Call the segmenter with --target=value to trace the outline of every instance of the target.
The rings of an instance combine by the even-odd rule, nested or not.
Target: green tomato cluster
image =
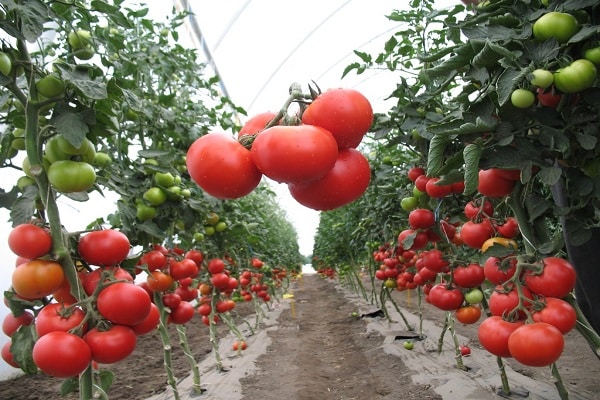
[[[182,182],[181,177],[170,172],[155,172],[152,177],[152,186],[147,189],[142,195],[142,199],[137,201],[136,208],[136,212],[137,218],[141,221],[145,221],[154,218],[157,214],[157,207],[169,201],[179,201],[191,197],[191,191],[181,185]],[[155,159],[145,160],[145,164],[158,165]],[[179,229],[185,229],[183,227]]]

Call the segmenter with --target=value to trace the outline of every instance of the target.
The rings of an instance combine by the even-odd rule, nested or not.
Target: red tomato
[[[321,127],[326,129],[332,133],[340,148],[356,148],[370,128],[373,121],[373,111],[369,100],[362,94],[354,89],[342,88],[334,88],[321,93],[304,111],[302,117],[302,123]]]
[[[43,256],[50,252],[52,247],[52,239],[48,230],[33,224],[26,223],[18,225],[12,229],[8,236],[8,245],[12,252],[18,256],[27,259],[35,259]]]
[[[12,346],[12,340],[7,340],[9,341],[5,342],[1,349],[1,356],[4,361],[11,366],[15,368],[20,368],[20,367],[14,359],[13,355],[10,350],[11,344]]]
[[[515,274],[516,270],[516,266],[517,262],[515,258],[511,258],[506,260],[502,260],[497,257],[488,257],[484,264],[484,272],[485,276],[491,283],[496,284],[502,284],[510,279]]]
[[[421,167],[414,167],[410,169],[409,169],[407,174],[410,181],[415,182],[418,177],[422,175],[425,175],[425,169]]]
[[[438,273],[443,271],[450,263],[444,258],[443,252],[438,249],[432,249],[422,253],[422,263],[424,267],[434,272]]]
[[[478,218],[482,218],[491,217],[493,214],[494,208],[492,204],[489,200],[484,200],[480,198],[480,199],[470,201],[466,204],[464,209],[464,213],[467,218],[472,220]]]
[[[189,302],[185,301],[181,301],[179,305],[174,309],[172,309],[170,313],[168,318],[168,322],[181,325],[186,323],[190,321],[193,317],[195,311],[193,305]]]
[[[139,265],[146,265],[149,271],[152,271],[166,268],[167,264],[167,259],[164,253],[158,250],[152,250],[143,254],[139,261]]]
[[[65,378],[76,376],[83,372],[90,364],[92,360],[90,348],[82,338],[73,334],[61,331],[55,331],[47,334],[38,339],[34,344],[32,354],[33,360],[40,370],[46,374],[54,377]]]
[[[147,316],[150,311],[151,305],[151,299],[147,292],[142,288],[132,283],[126,283],[119,282],[110,285],[100,291],[97,300],[97,306],[98,310],[103,317],[116,324],[127,325],[135,325],[141,323]]]
[[[491,316],[482,321],[478,329],[478,336],[480,344],[489,352],[494,355],[507,358],[511,356],[508,346],[508,340],[512,333],[518,328],[523,325],[523,321],[511,322],[507,321],[498,316]]]
[[[197,139],[190,147],[187,152],[186,163],[188,171],[192,179],[205,191],[212,196],[221,199],[235,199],[247,195],[258,186],[263,174],[257,169],[252,159],[250,151],[228,134],[218,132],[207,134]]]
[[[198,297],[198,289],[194,287],[186,286],[180,284],[175,290],[175,294],[179,295],[183,301],[192,301]]]
[[[453,269],[453,282],[458,286],[462,288],[472,288],[477,287],[481,285],[485,279],[484,269],[480,265],[475,263],[470,264],[466,266],[460,265]]]
[[[106,277],[104,283],[110,282],[110,279],[125,280],[133,282],[133,278],[130,273],[126,270],[120,267],[103,267],[94,269],[93,271],[84,273],[80,275],[82,279],[82,284],[86,293],[89,295],[92,295],[101,279],[104,273]]]
[[[426,229],[432,227],[435,223],[435,215],[433,211],[429,209],[422,208],[418,208],[413,210],[409,213],[408,220],[409,224],[412,229]]]
[[[28,300],[40,299],[51,294],[57,290],[62,286],[64,279],[64,274],[62,266],[57,262],[40,259],[36,259],[23,264],[15,268],[12,274],[12,286],[15,293],[21,297]]]
[[[555,362],[561,356],[564,346],[564,341],[563,334],[553,325],[543,322],[537,322],[524,325],[515,330],[508,339],[508,349],[513,358],[525,365],[535,367],[547,366]]]
[[[496,229],[501,236],[507,238],[513,239],[517,236],[519,232],[519,228],[518,221],[513,217],[508,217],[501,226],[497,224]]]
[[[88,264],[100,266],[114,266],[119,264],[128,256],[130,249],[130,242],[126,235],[119,231],[112,229],[104,229],[90,232],[80,237],[78,245],[78,252],[82,259]]]
[[[218,274],[213,274],[210,280],[212,285],[216,288],[220,290],[223,290],[229,287],[229,277],[227,274],[223,273],[216,273]]]
[[[238,139],[246,135],[253,135],[259,133],[264,130],[267,125],[277,116],[276,112],[267,111],[255,115],[248,119],[241,129],[238,134]]]
[[[427,233],[410,229],[406,229],[401,232],[398,237],[398,245],[405,250],[418,250],[423,248],[428,244],[429,240]],[[409,243],[411,236],[413,242]]]
[[[204,255],[201,250],[191,249],[185,253],[184,258],[193,260],[200,269],[200,267],[204,259]]]
[[[490,296],[488,301],[490,313],[495,316],[508,316],[512,313],[517,312],[517,316],[521,319],[525,317],[526,315],[523,310],[517,309],[519,305],[519,295],[516,287],[512,287],[507,291],[504,286],[498,285]],[[533,296],[529,289],[523,286],[521,290],[523,297],[521,300],[521,307],[527,308],[531,306],[531,302],[528,300],[533,300]]]
[[[33,321],[34,317],[32,313],[28,311],[24,311],[22,314],[17,317],[10,311],[4,318],[2,324],[2,330],[4,334],[10,337],[22,326],[26,326],[30,325]]]
[[[100,331],[98,328],[94,328],[85,334],[83,338],[91,350],[92,360],[99,363],[108,364],[114,363],[123,360],[133,352],[137,343],[137,336],[131,328],[121,325],[112,325],[109,329]]]
[[[247,343],[244,341],[235,341],[232,347],[234,351],[242,350],[246,350],[247,348]]]
[[[173,260],[169,261],[169,273],[174,280],[178,280],[190,277],[196,276],[199,271],[198,267],[195,261],[188,258],[184,258],[179,261]]]
[[[211,314],[212,309],[211,305],[208,303],[203,303],[205,304],[201,304],[198,308],[198,313],[203,316],[207,316]]]
[[[424,175],[421,175],[415,179],[415,186],[420,192],[425,193],[426,193],[427,182],[431,179],[431,178],[423,174]]]
[[[62,331],[66,332],[80,325],[83,321],[85,317],[85,313],[78,307],[66,307],[62,304],[58,303],[50,303],[40,310],[36,318],[35,327],[37,333],[39,337],[54,331]],[[83,327],[84,332],[86,327]]]
[[[496,169],[492,168],[487,170],[480,170],[479,175],[478,192],[485,196],[492,198],[498,198],[503,197],[511,193],[515,185],[515,181],[506,179],[497,173]]]
[[[278,182],[289,183],[301,183],[314,181],[323,177],[332,169],[336,162],[338,155],[338,146],[332,134],[324,128],[310,125],[301,125],[297,126],[274,126],[264,131],[254,140],[251,150],[252,159],[259,170],[266,176]]]
[[[524,280],[527,287],[537,294],[548,297],[554,297],[561,298],[566,296],[573,290],[577,278],[575,270],[571,264],[564,259],[557,257],[547,257],[542,260],[543,266],[542,272],[538,274],[531,270],[527,270],[524,275]]]
[[[316,181],[312,182],[287,185],[293,198],[301,204],[309,208],[321,211],[332,210],[353,202],[363,194],[369,185],[371,173],[369,164],[366,158],[357,150],[351,148],[340,150],[334,167],[323,177]]]
[[[176,308],[181,302],[182,300],[181,296],[175,293],[168,293],[163,295],[162,300],[163,303],[165,307],[168,307],[172,309]]]
[[[150,311],[144,320],[137,324],[129,326],[134,331],[136,335],[140,336],[154,331],[159,324],[160,320],[160,311],[157,306],[153,303],[151,303]]]
[[[577,315],[575,310],[568,302],[558,298],[550,297],[546,297],[545,300],[544,308],[533,313],[532,316],[533,321],[538,322],[545,322],[551,324],[561,331],[561,333],[565,334],[572,330],[575,326],[577,321]]]
[[[439,230],[444,234],[445,240],[452,241],[456,235],[456,227],[445,220],[441,220],[439,223]],[[438,242],[443,239],[432,229],[426,231],[430,242]]]
[[[226,265],[225,264],[223,260],[219,258],[214,258],[210,260],[209,260],[208,264],[207,269],[209,273],[214,274],[223,273],[225,270]]]
[[[481,316],[481,307],[473,305],[459,307],[455,312],[455,316],[458,321],[464,324],[473,324],[479,320]]]
[[[480,249],[484,242],[495,234],[493,225],[489,219],[485,218],[478,222],[471,220],[467,221],[461,226],[460,233],[461,238],[464,244],[472,248]]]
[[[425,187],[425,191],[430,197],[437,198],[442,198],[452,194],[452,184],[444,185],[440,185],[436,184],[441,180],[437,177],[431,177],[427,182]]]
[[[459,289],[455,288],[448,288],[445,283],[440,283],[433,286],[430,291],[428,295],[429,303],[433,305],[442,310],[450,311],[458,309],[462,304],[464,300],[463,293]]]

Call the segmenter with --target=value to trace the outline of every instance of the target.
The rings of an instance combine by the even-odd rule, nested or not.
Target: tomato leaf
[[[97,374],[99,378],[99,387],[106,393],[108,392],[114,380],[114,374],[112,371],[106,370],[102,370]]]
[[[13,186],[11,190],[7,192],[0,188],[0,207],[7,208],[5,209],[10,209],[12,205],[18,197],[19,191],[17,187],[18,186]]]
[[[444,151],[449,142],[450,142],[447,136],[439,134],[431,138],[430,145],[427,160],[427,176],[439,176],[439,171],[442,167],[444,163]]]
[[[43,25],[48,21],[49,9],[45,4],[38,0],[32,0],[27,2],[27,4],[17,4],[11,0],[2,1],[7,8],[7,12],[15,11],[19,18],[21,26],[21,32],[23,36],[28,42],[33,43],[43,34]]]
[[[10,214],[13,224],[17,224],[24,223],[30,220],[34,213],[36,205],[36,200],[38,197],[38,193],[39,191],[37,185],[28,185],[25,189],[21,196],[16,199],[12,205]]]
[[[16,362],[25,373],[32,375],[37,373],[38,369],[32,358],[32,350],[35,342],[34,335],[35,326],[32,324],[21,326],[13,335],[10,350]]]
[[[546,185],[551,186],[558,182],[562,173],[562,168],[555,166],[541,168],[538,173],[538,177],[542,183]]]
[[[465,162],[465,166],[464,177],[465,187],[463,191],[464,194],[467,195],[471,194],[477,191],[478,183],[479,162],[482,154],[483,150],[479,145],[472,143],[465,146],[463,153],[463,157]]]
[[[501,46],[497,45],[493,43],[488,40],[485,43],[483,48],[479,52],[473,59],[473,65],[477,68],[482,68],[491,67],[495,65],[498,61],[504,58],[512,61],[516,59],[519,55],[518,53],[509,51],[509,50]]]
[[[596,137],[591,135],[578,132],[575,132],[575,136],[578,142],[581,146],[584,149],[589,150],[593,150],[595,147],[597,142],[597,138]]]
[[[86,135],[89,131],[89,128],[85,121],[82,113],[75,113],[67,111],[60,114],[55,118],[52,119],[58,133],[62,135],[70,144],[77,148],[81,147],[86,137]]]
[[[500,106],[504,105],[509,100],[512,93],[517,84],[522,76],[527,74],[529,72],[519,71],[512,68],[506,68],[501,74],[497,82],[496,89],[498,96],[498,101]]]
[[[60,387],[60,395],[62,396],[66,396],[67,394],[75,392],[78,388],[78,379],[75,377],[70,377],[72,378],[68,378],[63,381]]]

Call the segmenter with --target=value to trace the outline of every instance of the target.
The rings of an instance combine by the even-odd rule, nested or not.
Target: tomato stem
[[[186,327],[181,324],[177,324],[176,328],[178,335],[180,345],[183,351],[185,356],[188,360],[192,373],[193,378],[192,389],[193,394],[202,394],[201,382],[201,378],[198,364],[196,361],[190,348],[186,333]]]
[[[167,377],[167,383],[171,386],[175,400],[180,400],[176,379],[173,372],[172,353],[172,348],[167,327],[168,313],[163,303],[160,293],[154,291],[154,302],[159,309],[160,315],[158,330],[163,346],[163,360]]]

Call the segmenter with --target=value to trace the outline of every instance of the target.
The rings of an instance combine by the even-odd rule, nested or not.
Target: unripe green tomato
[[[81,30],[73,31],[69,32],[67,39],[69,44],[74,50],[78,50],[90,46],[92,43],[91,36],[90,32],[86,30],[80,29]]]
[[[96,152],[93,164],[94,165],[98,167],[105,167],[109,166],[112,162],[112,158],[107,153],[103,152]]]
[[[483,297],[483,293],[480,289],[476,288],[474,288],[467,292],[464,296],[466,301],[470,304],[478,304],[482,302],[484,295]]]
[[[81,154],[80,156],[82,161],[92,164],[95,162],[96,155],[96,151],[94,146],[92,142],[90,140],[90,145],[86,147],[86,151]]]
[[[413,341],[406,341],[403,343],[403,347],[408,350],[412,350],[414,348],[414,344]]]
[[[12,68],[12,61],[11,57],[7,54],[3,52],[0,52],[0,71],[3,75],[8,76],[10,76]]]
[[[600,47],[593,47],[591,48],[587,48],[583,53],[584,58],[590,61],[596,65],[596,66],[600,65]]]
[[[530,82],[533,85],[540,88],[545,89],[551,86],[554,80],[553,72],[543,69],[537,69],[532,72],[533,77]]]
[[[534,104],[535,100],[535,94],[528,90],[519,88],[513,91],[511,95],[511,102],[515,107],[523,109],[528,108]]]
[[[86,162],[67,160],[53,162],[48,169],[47,173],[50,184],[59,192],[68,193],[83,192],[92,188],[96,180],[96,174],[92,166]]]
[[[222,232],[227,228],[227,224],[223,221],[219,221],[215,226],[215,231],[218,232]]]
[[[191,193],[192,194],[190,189],[184,188],[186,189],[182,189],[181,194],[183,198],[187,199],[191,197]]]
[[[167,195],[164,190],[158,187],[152,187],[146,191],[143,195],[143,199],[147,201],[149,205],[153,206],[157,206],[163,204],[167,199]]]
[[[205,238],[204,234],[200,232],[195,232],[193,235],[193,240],[196,242],[202,242]]]
[[[154,181],[158,186],[165,187],[170,187],[174,185],[175,181],[175,177],[169,172],[164,173],[162,172],[156,172],[154,175]]]
[[[81,48],[74,51],[73,54],[75,57],[81,60],[88,60],[92,58],[95,54],[95,49],[91,46],[87,46],[82,48]]]
[[[206,219],[206,223],[210,225],[215,225],[219,222],[220,218],[219,215],[214,212],[209,212]]]
[[[181,200],[182,196],[182,191],[181,187],[174,185],[166,189],[167,199],[171,201],[174,201]]]
[[[23,137],[15,137],[11,142],[11,147],[16,150],[24,150],[26,149],[26,145],[25,140]]]
[[[54,137],[54,139],[59,149],[64,153],[70,155],[81,155],[88,151],[91,146],[93,149],[93,143],[89,139],[85,138],[84,139],[79,147],[75,146],[70,142],[62,135],[58,135]]]
[[[411,197],[406,197],[401,200],[401,208],[406,211],[411,211],[417,207],[418,203],[418,199],[413,196],[409,196]]]
[[[70,155],[61,150],[59,146],[59,135],[54,136],[47,140],[44,151],[45,156],[50,163],[52,163],[63,160],[66,160],[70,158]]]
[[[36,88],[39,94],[47,98],[62,97],[64,94],[65,89],[65,85],[63,81],[57,77],[53,75],[48,75],[41,79],[36,82]]]
[[[185,229],[185,222],[182,220],[177,220],[175,223],[175,228],[180,231],[184,231]]]
[[[420,191],[417,187],[413,187],[412,193],[413,195],[413,197],[417,198],[417,199],[423,196],[425,193]]]
[[[592,62],[586,59],[579,59],[574,61],[569,65],[556,71],[554,75],[554,84],[557,89],[564,93],[577,93],[592,87],[597,75],[597,68]]]
[[[204,226],[205,235],[208,236],[213,236],[215,233],[215,227],[213,226]]]
[[[566,43],[573,35],[579,31],[580,26],[576,18],[572,14],[558,12],[552,11],[554,12],[549,12],[540,17],[533,25],[533,33],[536,40],[541,41],[545,41],[551,38],[555,38],[560,43]]]
[[[136,206],[136,217],[141,221],[145,221],[153,218],[156,216],[157,212],[156,208],[142,203],[138,203]]]
[[[25,175],[18,178],[17,183],[17,188],[22,192],[28,186],[35,184],[35,180],[30,177]]]

